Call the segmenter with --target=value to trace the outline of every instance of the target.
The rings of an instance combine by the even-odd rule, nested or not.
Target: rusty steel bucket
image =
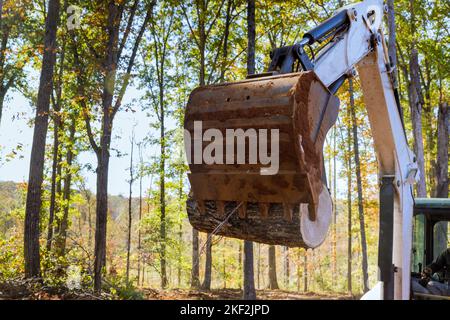
[[[331,219],[332,205],[326,183],[323,165],[323,144],[328,131],[336,121],[339,108],[339,100],[326,88],[313,71],[256,78],[233,83],[199,87],[191,93],[185,113],[185,143],[190,172],[188,174],[191,190],[187,204],[188,217],[193,227],[205,232],[264,243],[284,245],[295,247],[316,247],[324,240]],[[261,145],[266,137],[267,145]],[[268,156],[273,162],[267,162]]]

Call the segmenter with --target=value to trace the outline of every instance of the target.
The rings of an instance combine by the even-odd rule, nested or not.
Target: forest
[[[189,224],[186,203],[190,190],[183,140],[184,114],[189,95],[196,87],[245,79],[248,74],[265,72],[270,62],[270,50],[299,42],[305,33],[352,1],[266,0],[94,0],[0,0],[0,299],[356,299],[369,290],[377,281],[379,190],[378,167],[371,130],[358,76],[350,79],[339,89],[340,109],[338,120],[325,138],[324,165],[333,202],[333,219],[325,242],[316,249],[291,248],[250,242],[199,232]],[[414,191],[416,197],[449,198],[450,62],[450,2],[443,0],[387,0],[388,13],[384,16],[383,25],[403,112],[404,124],[410,148],[414,151],[421,174]]]

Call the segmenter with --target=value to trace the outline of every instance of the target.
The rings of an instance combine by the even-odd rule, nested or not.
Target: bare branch
[[[152,13],[154,1],[149,9],[148,9],[142,25],[135,41],[131,56],[130,57],[127,68],[122,85],[120,90],[115,104],[113,109],[112,118],[120,107],[122,102],[123,97],[128,86],[131,75],[131,71],[134,65],[137,52],[145,30],[150,19]]]
[[[134,19],[136,11],[138,6],[139,0],[135,0],[131,8],[131,10],[128,19],[127,25],[119,47],[118,53],[118,57],[121,57],[122,52],[124,48],[130,32]]]
[[[198,40],[194,32],[193,28],[191,24],[188,16],[184,6],[182,3],[181,5],[180,5],[186,20],[189,28],[194,39],[194,40],[198,47],[200,47],[199,41]]]

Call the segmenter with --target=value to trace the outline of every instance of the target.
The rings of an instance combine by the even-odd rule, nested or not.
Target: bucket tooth
[[[260,213],[262,218],[264,219],[268,218],[269,215],[270,203],[265,203],[261,202],[259,203],[258,204]]]
[[[219,217],[224,218],[225,216],[225,201],[216,201],[216,205],[217,211]]]
[[[287,221],[292,221],[294,209],[294,204],[290,203],[283,203],[283,218]]]
[[[197,200],[196,202],[198,211],[200,214],[201,215],[205,215],[206,213],[206,206],[205,201],[201,200]]]
[[[242,202],[241,206],[239,208],[239,218],[244,219],[247,217],[247,202]]]

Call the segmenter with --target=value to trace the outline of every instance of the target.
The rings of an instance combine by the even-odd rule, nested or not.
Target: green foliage
[[[112,275],[106,277],[105,281],[104,290],[112,295],[112,299],[129,300],[143,300],[144,296],[142,292],[138,290],[135,286],[133,286],[132,282],[127,282],[124,275],[120,276],[118,275],[110,276]]]
[[[24,271],[23,266],[23,262],[22,241],[22,237],[21,233],[14,232],[11,236],[7,238],[0,237],[0,282],[5,281],[9,279],[20,278]]]

